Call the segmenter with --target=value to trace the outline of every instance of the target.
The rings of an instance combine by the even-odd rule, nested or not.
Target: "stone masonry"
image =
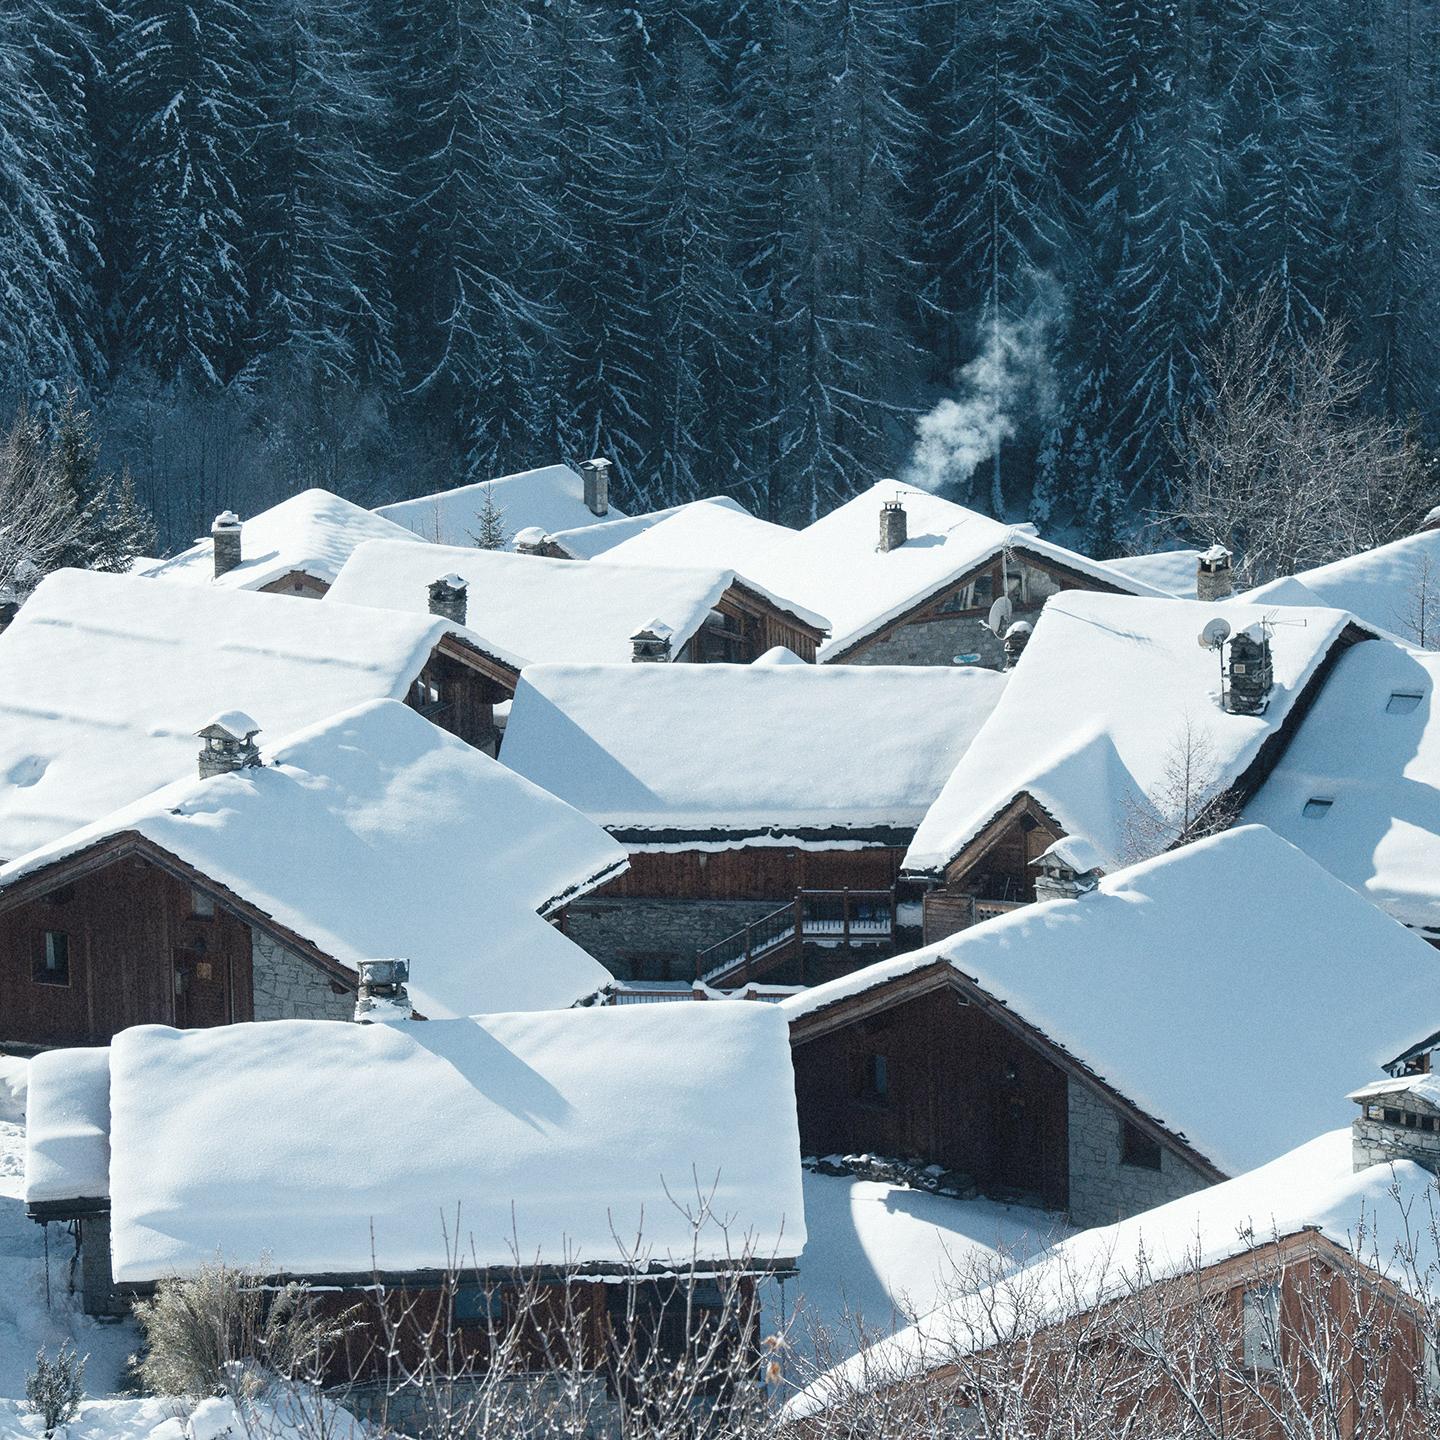
[[[252,957],[254,1017],[256,1021],[291,1018],[352,1020],[356,993],[352,989],[336,995],[329,974],[284,948],[278,941],[252,928]]]
[[[671,979],[692,979],[696,954],[782,906],[783,900],[674,900],[639,898],[586,899],[571,903],[566,909],[565,932],[620,980],[661,979],[668,959]]]
[[[1403,1159],[1412,1161],[1436,1173],[1440,1173],[1440,1131],[1425,1130],[1397,1125],[1378,1118],[1368,1118],[1362,1115],[1355,1119],[1352,1126],[1352,1152],[1354,1169],[1358,1171],[1376,1164],[1390,1164]]]
[[[86,1315],[101,1317],[121,1316],[128,1312],[128,1304],[117,1292],[112,1279],[111,1218],[108,1212],[86,1215],[80,1221],[80,1284],[82,1308]]]
[[[1157,1170],[1122,1164],[1122,1116],[1091,1088],[1071,1077],[1068,1088],[1069,1164],[1070,1215],[1075,1224],[1086,1227],[1113,1223],[1208,1186],[1209,1180],[1168,1148],[1161,1146],[1161,1168]]]

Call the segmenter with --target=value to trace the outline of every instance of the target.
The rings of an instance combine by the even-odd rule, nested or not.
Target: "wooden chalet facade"
[[[0,1043],[23,1049],[102,1044],[130,1026],[150,1023],[199,1028],[253,1020],[302,1017],[348,1019],[353,1015],[358,978],[354,971],[272,920],[254,906],[140,835],[119,834],[24,877],[0,892]]]
[[[709,618],[674,658],[682,662],[748,664],[775,647],[784,647],[812,664],[826,631],[807,621],[737,578],[717,601]]]
[[[802,995],[781,1005],[789,1011],[802,1152],[811,1155],[875,1154],[917,1159],[951,1173],[955,1187],[1066,1212],[1077,1225],[1105,1224],[1225,1178],[1212,1162],[1116,1091],[1019,1016],[942,958],[809,1010]]]
[[[495,723],[494,707],[511,699],[518,679],[518,670],[459,636],[451,633],[441,639],[407,691],[405,702],[436,725],[490,755],[498,754],[502,733]]]

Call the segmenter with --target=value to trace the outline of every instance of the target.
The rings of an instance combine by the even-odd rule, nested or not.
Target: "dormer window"
[[[1334,803],[1333,798],[1321,797],[1312,797],[1305,802],[1301,813],[1305,818],[1318,819],[1324,818],[1328,814]]]
[[[1403,691],[1397,690],[1390,694],[1385,710],[1387,714],[1409,714],[1417,709],[1423,697],[1422,691]]]

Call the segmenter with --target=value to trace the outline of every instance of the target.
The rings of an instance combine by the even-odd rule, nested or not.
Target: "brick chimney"
[[[662,621],[654,620],[633,633],[629,640],[632,646],[632,662],[668,662],[671,658],[673,631]]]
[[[202,741],[198,759],[198,772],[201,779],[258,766],[262,763],[253,737],[261,731],[259,725],[243,711],[231,710],[216,716],[196,734]]]
[[[359,961],[359,983],[354,1020],[362,1024],[409,1021],[414,1015],[408,992],[409,960],[391,958]]]
[[[878,551],[887,552],[897,549],[905,544],[908,538],[906,513],[901,500],[898,496],[883,503],[880,511],[879,528]]]
[[[234,511],[227,510],[216,516],[212,524],[211,531],[213,546],[213,574],[217,578],[240,566],[242,559],[242,522]]]
[[[1348,1096],[1361,1108],[1352,1125],[1352,1158],[1355,1171],[1399,1160],[1410,1160],[1433,1172],[1440,1172],[1440,1077],[1428,1073],[1407,1075],[1366,1085]]]
[[[1233,714],[1256,715],[1264,713],[1273,684],[1273,666],[1270,640],[1262,622],[1233,633],[1229,641],[1229,659],[1224,704],[1225,709]]]
[[[1232,564],[1233,558],[1231,552],[1221,545],[1215,544],[1199,555],[1197,562],[1196,589],[1197,600],[1204,602],[1218,602],[1231,596],[1233,592]]]
[[[461,625],[466,624],[468,605],[468,583],[462,576],[452,573],[430,583],[428,587],[428,607],[431,614]]]
[[[1037,871],[1035,889],[1037,901],[1061,899],[1076,899],[1095,888],[1104,873],[1091,843],[1079,837],[1062,837],[1041,854],[1035,863]]]
[[[584,485],[584,500],[587,507],[596,517],[604,517],[608,512],[608,491],[611,462],[603,458],[595,458],[580,463],[579,467]]]

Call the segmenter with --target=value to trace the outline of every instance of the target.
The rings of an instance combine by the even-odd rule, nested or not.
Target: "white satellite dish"
[[[1229,622],[1222,617],[1216,617],[1205,624],[1197,638],[1201,649],[1218,650],[1230,636],[1232,628]]]
[[[988,613],[987,626],[997,636],[1002,635],[1010,620],[1013,613],[1013,604],[1007,596],[1001,596],[994,601]]]

